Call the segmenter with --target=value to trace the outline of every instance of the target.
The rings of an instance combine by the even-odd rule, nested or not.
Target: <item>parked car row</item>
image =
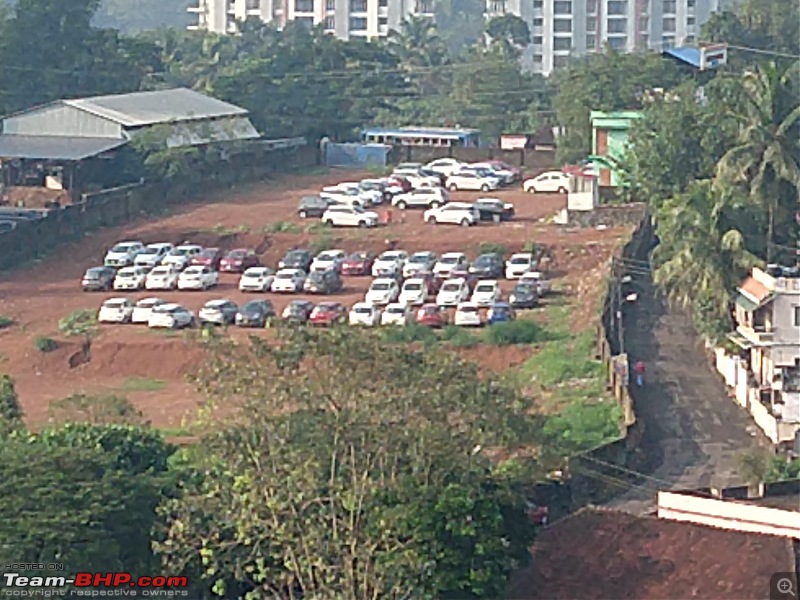
[[[104,267],[118,269],[128,267],[138,267],[146,272],[159,266],[169,266],[179,272],[191,266],[202,266],[214,271],[240,273],[249,267],[259,265],[259,259],[254,250],[245,248],[233,249],[226,253],[218,248],[206,248],[196,244],[186,243],[176,246],[170,243],[161,242],[145,245],[140,241],[123,241],[116,244],[107,251],[104,258]]]

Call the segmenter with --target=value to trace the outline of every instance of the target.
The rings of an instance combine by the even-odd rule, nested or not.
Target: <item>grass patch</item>
[[[583,399],[574,402],[566,406],[556,415],[551,416],[545,421],[542,432],[550,447],[557,447],[562,455],[572,455],[591,449],[618,438],[620,434],[619,424],[622,418],[622,412],[620,407],[612,401],[598,402]]]
[[[497,254],[504,257],[507,253],[507,249],[504,245],[496,243],[484,242],[479,245],[478,249],[480,254]]]
[[[399,327],[392,327],[386,329],[382,332],[386,343],[399,344],[416,342],[426,344],[426,345],[436,343],[439,339],[435,331],[429,327],[417,324],[412,324]]]
[[[157,379],[141,377],[129,377],[124,383],[121,390],[128,391],[142,391],[146,392],[163,390],[167,385],[165,381]]]
[[[593,359],[592,355],[587,352],[583,352],[574,344],[566,344],[553,342],[545,345],[542,350],[534,355],[523,364],[520,370],[520,376],[524,382],[532,382],[542,386],[550,387],[563,384],[573,379],[603,378],[604,374],[603,364]]]
[[[261,231],[266,234],[281,233],[300,233],[301,231],[300,227],[293,223],[286,221],[277,221],[277,222],[266,224]]]
[[[249,233],[251,230],[250,226],[244,224],[237,226],[232,227],[221,224],[217,224],[211,228],[211,232],[217,235],[223,236]]]
[[[315,240],[308,245],[308,250],[314,255],[326,250],[333,248],[333,240],[329,232],[325,231]]]
[[[524,320],[515,320],[492,325],[487,328],[486,338],[489,343],[500,346],[506,346],[520,344],[535,344],[547,341],[552,340],[553,336],[539,324],[532,321]]]
[[[464,348],[471,348],[476,346],[482,341],[480,337],[466,328],[454,325],[447,325],[442,331],[439,338],[442,342],[449,344],[455,347]]]
[[[85,335],[90,335],[95,332],[97,325],[97,314],[95,309],[80,309],[59,320],[58,327],[63,334],[70,337]]]
[[[10,327],[14,324],[14,320],[12,318],[2,315],[0,315],[0,329],[4,329]]]
[[[329,229],[327,226],[320,221],[307,224],[304,229],[305,233],[310,234],[317,234],[325,232]]]
[[[45,353],[51,352],[57,349],[59,345],[57,341],[49,337],[43,336],[39,336],[34,339],[33,345],[35,349],[40,352]]]

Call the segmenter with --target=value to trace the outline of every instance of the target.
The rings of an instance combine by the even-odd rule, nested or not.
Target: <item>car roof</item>
[[[317,304],[318,307],[325,308],[335,308],[341,306],[342,306],[340,302],[330,301],[322,301]]]
[[[405,309],[410,308],[409,306],[403,303],[399,302],[394,302],[387,304],[386,309],[393,308],[401,308]]]
[[[387,282],[392,283],[397,283],[396,279],[389,277],[378,277],[380,278],[376,278],[371,282],[370,286],[376,283],[383,283]]]
[[[181,244],[174,249],[189,249],[198,248],[203,249],[202,245],[196,244]]]
[[[232,303],[233,302],[228,299],[214,299],[212,300],[206,301],[205,306],[211,307],[216,306],[221,306],[223,305]]]
[[[126,240],[124,241],[120,241],[115,243],[114,245],[143,245],[142,241],[136,240]]]
[[[491,285],[495,287],[497,287],[499,284],[497,280],[482,280],[477,283],[476,287],[483,285]]]
[[[183,309],[185,310],[183,306],[177,303],[166,303],[158,307],[164,310],[169,311],[177,309]]]
[[[364,301],[358,301],[360,302],[356,302],[353,306],[353,308],[361,308],[365,307],[372,308],[376,308],[374,307],[376,306],[371,303]]]
[[[123,267],[119,269],[118,273],[123,271],[130,272],[140,271],[144,268],[143,267],[139,265],[128,265],[130,266]]]
[[[293,306],[291,305],[298,306],[303,305],[305,306],[313,304],[313,302],[309,300],[305,299],[291,299],[287,306]]]
[[[477,303],[470,301],[465,301],[458,304],[457,308],[473,308],[478,309],[479,307]]]
[[[324,256],[322,255],[340,254],[344,254],[345,252],[344,250],[340,249],[329,249],[327,250],[323,250],[318,253],[317,257]]]
[[[149,303],[161,303],[163,304],[167,302],[164,299],[156,297],[147,297],[145,298],[139,299],[136,303],[137,305],[141,305]]]
[[[464,284],[466,283],[466,279],[462,277],[457,277],[455,278],[450,278],[446,280],[443,284],[443,286],[449,283],[455,283]]]
[[[466,255],[462,252],[457,252],[453,251],[455,252],[447,252],[441,255],[440,259],[465,256]]]
[[[202,265],[190,265],[190,266],[186,268],[183,272],[194,271],[201,271],[207,268],[206,266]]]
[[[261,265],[257,266],[252,266],[247,268],[244,273],[246,274],[249,273],[261,272],[264,271],[269,270],[269,267]]]
[[[515,258],[524,257],[531,258],[533,257],[532,253],[526,252],[523,252],[519,253],[515,253],[511,255],[511,258]]]
[[[285,274],[290,273],[294,274],[295,273],[302,272],[302,270],[297,268],[284,268],[279,270],[277,274]]]
[[[471,203],[461,202],[450,202],[446,204],[441,208],[452,208],[471,209],[473,205]]]
[[[172,246],[172,244],[167,242],[156,242],[154,243],[147,244],[148,249],[149,248],[158,248],[163,247]]]
[[[103,305],[116,304],[129,302],[129,299],[125,297],[113,297],[106,299],[103,303]]]

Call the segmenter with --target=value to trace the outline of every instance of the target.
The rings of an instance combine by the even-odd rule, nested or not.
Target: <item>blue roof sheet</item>
[[[673,57],[674,58],[699,69],[701,65],[701,52],[699,48],[689,47],[680,47],[678,48],[673,48],[662,51],[662,54]]]
[[[415,127],[403,127],[399,128],[367,128],[361,131],[363,135],[389,135],[397,137],[427,137],[450,138],[458,139],[472,135],[478,134],[480,130],[472,129],[450,128],[439,128],[433,127],[429,128]]]

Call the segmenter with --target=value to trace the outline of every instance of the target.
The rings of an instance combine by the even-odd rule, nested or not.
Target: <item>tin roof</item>
[[[365,135],[389,135],[397,137],[432,137],[446,139],[459,139],[471,135],[478,134],[479,130],[475,129],[434,127],[429,127],[407,126],[409,127],[389,128],[365,128],[361,133]]]
[[[767,300],[771,294],[771,290],[763,284],[752,277],[748,277],[741,285],[739,289],[741,293],[748,297],[756,303],[760,304]]]
[[[56,136],[8,135],[0,135],[0,158],[42,159],[59,160],[81,160],[121,146],[128,142],[124,139]]]
[[[172,89],[61,100],[61,103],[115,122],[125,127],[138,127],[170,122],[246,115],[247,111],[242,108],[185,88]]]
[[[699,48],[689,47],[679,47],[664,50],[662,54],[699,69],[701,65],[701,51]]]

